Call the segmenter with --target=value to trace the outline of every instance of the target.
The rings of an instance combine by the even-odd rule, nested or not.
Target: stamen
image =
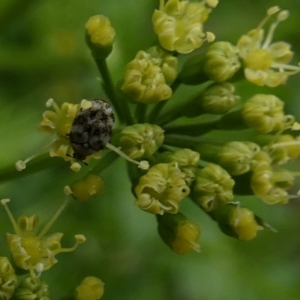
[[[118,148],[113,145],[107,142],[106,147],[115,152],[127,160],[133,163],[138,165],[141,169],[148,169],[149,167],[149,163],[147,161],[143,161],[139,162],[131,158],[123,152],[122,152],[120,148]]]
[[[68,197],[66,197],[66,198],[60,207],[53,216],[48,222],[43,229],[39,234],[38,237],[41,238],[45,235],[56,220],[65,208],[69,202],[70,198]]]
[[[10,199],[3,199],[2,198],[1,203],[4,207],[9,218],[13,226],[14,230],[17,235],[20,235],[21,233],[18,226],[16,221],[13,215],[8,207],[7,203],[10,202]]]

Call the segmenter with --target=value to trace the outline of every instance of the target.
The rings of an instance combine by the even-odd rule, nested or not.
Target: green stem
[[[94,167],[90,169],[89,173],[98,174],[105,170],[108,167],[120,156],[118,154],[112,151],[107,151],[107,152]]]
[[[156,104],[154,108],[152,110],[148,118],[147,119],[149,123],[155,123],[156,119],[158,123],[159,117],[159,116],[161,112],[169,100],[168,98],[168,100],[164,100]],[[172,83],[171,88],[173,92],[173,96],[174,94],[178,88],[180,86],[181,82],[178,77],[177,77],[175,81]]]
[[[187,124],[169,125],[164,127],[166,134],[180,134],[190,136],[198,136],[209,132],[210,131],[218,128],[219,119],[217,118],[213,120],[199,122],[195,124]]]
[[[198,138],[182,135],[166,135],[164,141],[164,145],[179,147],[181,148],[184,147],[193,149],[199,142],[199,140]]]
[[[27,164],[26,169],[22,171],[17,171],[14,165],[9,166],[1,170],[0,171],[0,182],[4,182],[24,177],[31,174],[53,167],[53,166],[62,164],[65,162],[60,158],[54,157],[50,157],[48,152],[38,156]]]
[[[102,85],[104,90],[109,98],[113,106],[114,107],[119,118],[121,123],[130,124],[132,124],[132,118],[130,110],[127,102],[126,101],[122,101],[117,95],[114,86],[107,64],[106,59],[101,59],[94,57],[97,66],[100,73],[102,77],[103,83]]]
[[[137,120],[138,123],[143,123],[145,122],[145,118],[147,111],[148,105],[142,103],[138,103],[136,107],[136,113],[135,113]]]

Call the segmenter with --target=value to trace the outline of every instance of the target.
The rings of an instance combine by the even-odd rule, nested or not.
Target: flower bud
[[[158,231],[160,235],[163,240],[175,253],[180,254],[185,254],[193,250],[200,253],[200,245],[196,242],[199,238],[201,233],[200,229],[197,224],[188,219],[181,213],[175,214],[165,214],[161,216],[157,215],[158,227]]]
[[[221,150],[218,155],[218,163],[224,168],[232,175],[240,175],[245,173],[250,170],[252,161],[255,155],[260,149],[259,145],[251,142],[229,142],[223,146]]]
[[[147,124],[133,124],[135,125],[128,126],[122,130],[120,139],[119,144],[123,152],[133,159],[138,159],[147,158],[154,154],[157,150],[162,144],[164,140],[164,130],[157,125]]]
[[[158,158],[158,161],[168,163],[173,162],[177,163],[180,169],[184,174],[184,178],[187,184],[190,186],[191,184],[195,179],[196,171],[198,164],[200,156],[200,154],[199,153],[186,148],[177,151],[173,153],[171,152],[165,152],[161,154]]]
[[[227,81],[239,70],[241,65],[239,61],[239,58],[237,54],[237,48],[228,42],[215,42],[214,44],[210,45],[206,53],[203,70],[206,75],[212,80],[218,82],[222,82]]]
[[[184,179],[184,175],[175,163],[160,163],[150,168],[147,173],[140,178],[138,184],[135,188],[135,193],[137,197],[135,204],[145,211],[155,214],[163,214],[165,212],[174,214],[178,212],[178,206],[182,199],[188,195],[190,191],[189,187]]]
[[[206,211],[211,211],[233,200],[233,191],[234,181],[226,171],[218,165],[213,164],[209,164],[202,169],[197,171],[195,184],[192,191],[192,199]]]
[[[103,296],[104,292],[104,284],[99,278],[91,276],[84,278],[80,285],[76,287],[75,294],[74,293],[75,300],[95,300],[99,299]]]
[[[108,18],[102,15],[96,15],[91,17],[90,17],[85,26],[86,30],[86,41],[91,50],[94,57],[98,59],[105,59],[110,54],[112,50],[112,46],[116,33],[114,28],[112,27]]]
[[[257,94],[246,102],[243,108],[242,113],[245,123],[250,127],[255,129],[261,133],[268,133],[282,130],[286,128],[288,123],[293,123],[293,117],[284,115],[284,103],[277,97],[273,95],[263,94]]]
[[[17,283],[17,277],[14,270],[9,261],[6,257],[0,257],[0,299],[10,299],[14,293]]]
[[[48,286],[45,282],[40,279],[40,278],[36,277],[26,276],[21,282],[17,288],[14,295],[16,298],[20,300],[35,299],[50,300]]]
[[[98,195],[102,193],[104,189],[104,182],[101,177],[98,176],[93,174],[88,174],[87,176],[80,180],[74,183],[71,187],[73,194],[72,194],[74,198],[80,201],[84,202],[89,200],[93,197]]]
[[[171,98],[172,94],[172,90],[167,84],[167,79],[169,80],[173,78],[169,67],[163,62],[168,59],[157,59],[157,57],[153,57],[148,53],[144,51],[139,51],[136,56],[135,59],[128,63],[125,70],[123,86],[121,86],[121,90],[137,102],[148,104],[159,102]]]
[[[299,141],[297,137],[297,139],[291,135],[285,134],[286,135],[281,135],[277,137],[273,144],[267,146],[266,149],[270,155],[272,159],[272,163],[281,165],[291,160],[294,160],[299,157],[300,153]]]
[[[213,219],[217,221],[220,228],[225,234],[238,239],[243,240],[250,240],[256,237],[258,230],[262,230],[263,228],[256,219],[255,215],[249,209],[240,207],[234,204],[228,204],[215,210],[210,213]]]

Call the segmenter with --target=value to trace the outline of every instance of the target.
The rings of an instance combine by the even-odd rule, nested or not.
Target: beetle
[[[92,107],[85,109],[81,108],[74,120],[69,135],[70,143],[74,151],[73,158],[82,161],[86,159],[86,157],[99,151],[103,149],[109,141],[112,135],[113,128],[115,120],[114,112],[110,104],[105,101],[101,99],[96,99],[92,101]]]

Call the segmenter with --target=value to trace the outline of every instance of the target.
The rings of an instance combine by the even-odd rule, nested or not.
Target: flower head
[[[162,47],[169,51],[176,51],[180,53],[188,53],[200,47],[206,39],[208,39],[209,34],[203,31],[203,25],[206,21],[212,9],[211,8],[217,5],[218,1],[210,1],[193,2],[177,0],[168,0],[165,4],[165,0],[160,0],[160,5],[159,10],[155,10],[152,20],[155,33],[158,35],[159,41]]]
[[[272,43],[273,36],[276,28],[280,22],[285,20],[288,16],[288,11],[280,11],[278,7],[273,7],[268,10],[267,15],[258,26],[258,27],[250,31],[247,35],[243,35],[239,40],[237,44],[239,57],[240,56],[243,61],[244,65],[244,73],[247,80],[255,84],[262,86],[264,85],[274,87],[285,83],[290,75],[299,73],[300,67],[291,65],[289,63],[293,57],[293,53],[291,50],[291,45],[285,42],[280,42]],[[269,18],[277,13],[277,19],[271,25],[268,32],[266,34],[263,27]]]
[[[156,214],[162,214],[165,212],[174,214],[178,212],[178,206],[182,199],[189,194],[190,190],[184,178],[184,172],[183,174],[175,163],[160,163],[150,168],[147,173],[141,177],[135,189],[135,193],[137,197],[135,204],[145,211]]]

